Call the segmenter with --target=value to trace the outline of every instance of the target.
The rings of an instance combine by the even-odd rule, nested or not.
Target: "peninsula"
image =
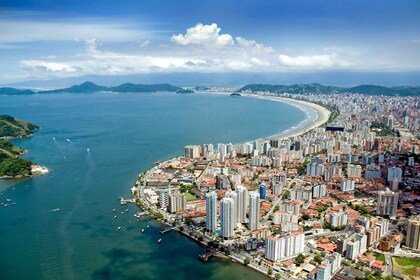
[[[241,95],[288,103],[308,112],[308,121],[287,132],[240,144],[225,143],[184,146],[184,156],[157,163],[154,167],[140,174],[132,191],[133,199],[145,213],[169,226],[162,234],[174,230],[184,234],[208,248],[208,252],[198,257],[205,262],[212,256],[221,254],[277,279],[315,279],[313,275],[328,273],[328,280],[334,276],[344,277],[350,273],[360,278],[381,279],[392,277],[393,268],[403,270],[400,266],[407,257],[420,257],[418,247],[407,238],[406,243],[399,228],[419,224],[411,215],[415,211],[408,199],[418,181],[414,174],[419,172],[418,158],[419,132],[415,117],[417,97],[403,96],[364,95],[350,93],[308,94],[293,94],[293,99],[280,97],[278,93],[260,92],[253,94],[241,91]],[[399,203],[404,203],[403,208],[397,208]],[[368,274],[374,278],[365,278]]]
[[[10,178],[25,177],[40,173],[46,173],[48,169],[36,165],[30,161],[19,157],[21,155],[26,151],[12,144],[9,140],[15,138],[30,137],[39,127],[31,123],[17,119],[9,115],[0,115],[0,178]]]

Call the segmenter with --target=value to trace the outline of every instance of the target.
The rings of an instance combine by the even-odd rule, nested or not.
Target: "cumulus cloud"
[[[254,40],[248,40],[241,37],[236,37],[236,41],[237,41],[239,46],[246,49],[250,49],[254,50],[258,52],[267,53],[272,53],[274,52],[273,48],[269,47],[266,47],[262,44],[258,43]]]
[[[215,46],[222,47],[227,46],[235,44],[234,43],[232,36],[228,34],[220,34],[221,29],[217,26],[216,22],[209,25],[204,25],[200,23],[195,26],[187,29],[186,35],[180,34],[171,36],[171,40],[177,44],[184,45],[190,45],[192,44],[208,46]]]
[[[321,69],[337,67],[344,67],[349,66],[349,63],[344,60],[340,59],[337,54],[320,54],[309,56],[291,56],[283,54],[279,54],[278,58],[281,64],[288,67],[299,68],[310,68]]]

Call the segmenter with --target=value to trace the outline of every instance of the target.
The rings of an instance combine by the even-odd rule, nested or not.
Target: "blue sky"
[[[400,72],[420,71],[420,1],[326,1],[248,1],[165,1],[161,0],[147,1],[132,0],[118,1],[51,1],[6,1],[0,1],[0,84],[32,79],[45,79],[91,75],[123,75],[170,72],[278,72],[323,71]]]

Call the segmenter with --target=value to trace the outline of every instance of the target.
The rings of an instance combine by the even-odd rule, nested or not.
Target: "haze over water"
[[[150,167],[153,162],[182,154],[184,145],[225,142],[237,143],[275,134],[297,125],[305,119],[305,114],[295,107],[281,103],[242,97],[236,98],[219,95],[182,95],[170,93],[135,93],[113,94],[96,93],[92,94],[70,94],[19,96],[0,96],[0,113],[12,115],[39,125],[41,129],[31,138],[13,141],[19,146],[30,151],[25,157],[52,170],[47,175],[21,181],[0,181],[0,189],[5,196],[0,197],[0,202],[10,199],[17,204],[0,208],[0,279],[253,279],[263,279],[260,274],[228,260],[212,260],[207,263],[200,262],[196,256],[205,250],[179,234],[173,232],[165,235],[161,244],[155,243],[163,226],[148,218],[142,218],[139,223],[132,215],[139,209],[134,206],[120,208],[118,198],[123,197],[130,198],[130,190],[139,173]],[[144,235],[140,231],[141,227],[146,229]]]

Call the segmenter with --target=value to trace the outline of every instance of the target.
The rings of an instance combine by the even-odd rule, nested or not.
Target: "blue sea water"
[[[305,113],[290,105],[264,100],[243,97],[235,98],[223,95],[185,95],[169,93],[126,93],[122,94],[94,93],[90,94],[58,94],[18,96],[0,96],[0,114],[9,114],[39,125],[40,129],[33,137],[15,140],[15,144],[28,150],[24,157],[52,170],[49,174],[24,180],[0,180],[0,203],[10,199],[17,205],[0,206],[0,279],[265,279],[259,273],[228,260],[214,259],[207,263],[200,262],[196,256],[205,250],[180,234],[170,233],[165,235],[161,244],[155,243],[163,226],[146,217],[137,222],[133,215],[138,209],[134,206],[120,208],[118,198],[130,196],[130,190],[139,173],[150,167],[153,162],[182,154],[184,145],[193,144],[228,142],[237,143],[275,134],[297,125],[305,118]],[[139,231],[145,227],[145,234]]]

